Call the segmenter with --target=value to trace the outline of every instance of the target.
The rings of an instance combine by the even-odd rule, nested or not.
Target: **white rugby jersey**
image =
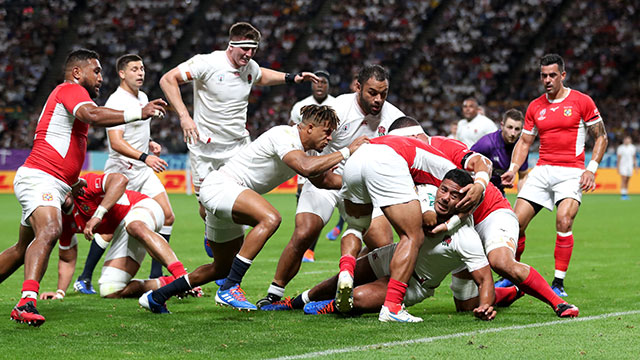
[[[313,95],[311,95],[299,101],[293,105],[290,115],[290,120],[293,124],[297,124],[301,122],[302,118],[300,112],[302,107],[308,105],[325,105],[332,106],[332,103],[335,97],[328,95],[322,103],[317,102]]]
[[[425,236],[423,245],[421,246],[414,271],[414,278],[426,289],[435,289],[450,272],[465,267],[469,273],[489,265],[480,237],[474,229],[469,218],[465,223],[452,233],[442,233],[433,237]],[[423,212],[434,211],[434,203],[438,187],[431,185],[418,185],[417,190]]]
[[[233,177],[245,186],[261,194],[267,193],[293,176],[296,172],[285,164],[282,158],[291,151],[296,150],[304,151],[297,126],[280,125],[272,128],[261,135],[254,141],[239,152],[223,166],[219,170]]]
[[[469,148],[479,140],[484,135],[497,131],[498,129],[497,125],[490,119],[482,114],[479,114],[470,121],[463,119],[458,122],[458,126],[456,134],[456,138],[467,145]]]
[[[261,71],[256,61],[250,60],[248,64],[237,69],[233,67],[225,52],[221,50],[206,54],[196,55],[178,66],[184,82],[193,82],[194,100],[193,120],[195,121],[202,142],[218,144],[224,146],[233,145],[237,139],[248,137],[249,133],[246,128],[248,101],[252,85],[261,79]]]
[[[334,99],[332,106],[336,112],[340,120],[338,128],[332,134],[332,139],[322,152],[321,155],[332,153],[350,145],[357,137],[365,135],[371,138],[379,136],[386,135],[389,127],[397,118],[404,116],[404,113],[390,103],[385,101],[380,112],[376,115],[365,115],[361,109],[357,102],[358,93],[350,93],[341,95]],[[337,173],[341,174],[344,161],[339,164]]]
[[[632,144],[626,145],[622,144],[618,146],[616,152],[617,156],[620,156],[620,163],[618,164],[619,168],[626,168],[633,169],[635,160],[636,152],[636,147]]]
[[[150,125],[150,118],[147,119],[114,126],[106,129],[108,137],[109,130],[120,130],[124,131],[122,138],[134,148],[145,153],[149,153]],[[148,96],[140,90],[137,97],[119,86],[116,91],[109,97],[105,105],[107,107],[118,110],[122,110],[133,107],[144,107],[148,102]],[[114,159],[126,161],[131,163],[134,168],[144,168],[146,165],[141,161],[136,161],[112,149],[111,143],[108,141],[109,155],[109,159]]]

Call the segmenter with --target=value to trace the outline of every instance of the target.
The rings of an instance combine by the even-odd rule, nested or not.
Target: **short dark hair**
[[[259,42],[261,38],[261,34],[254,26],[249,23],[245,22],[239,22],[232,25],[229,30],[229,39],[248,39],[253,40]]]
[[[323,77],[327,79],[327,82],[331,81],[330,80],[330,74],[325,70],[318,70],[314,72],[315,75],[319,77]]]
[[[335,111],[330,106],[324,105],[315,105],[311,104],[302,107],[300,111],[302,119],[301,123],[305,124],[312,123],[318,125],[328,122],[329,127],[332,129],[336,129],[339,123],[339,119]]]
[[[396,129],[400,129],[412,126],[420,126],[420,124],[415,118],[408,116],[404,116],[397,118],[390,126],[387,132],[390,132]]]
[[[461,169],[456,168],[448,171],[444,176],[443,181],[449,179],[461,187],[461,188],[473,183],[473,179],[470,174],[466,171]]]
[[[565,64],[563,59],[560,55],[553,53],[549,53],[551,54],[546,54],[541,57],[540,60],[540,66],[546,66],[554,64],[557,64],[560,72],[564,72]]]
[[[67,57],[65,61],[65,70],[79,62],[83,61],[87,61],[91,59],[98,59],[99,61],[99,56],[97,52],[82,48],[77,50],[72,51]]]
[[[502,118],[502,122],[506,121],[507,117],[517,121],[524,121],[524,116],[522,112],[516,109],[513,108],[508,110],[503,114]]]
[[[359,72],[357,78],[358,78],[358,82],[362,85],[368,80],[373,77],[376,81],[384,81],[389,79],[389,75],[386,69],[379,65],[376,64],[372,65],[367,65],[362,68]]]
[[[479,106],[479,103],[477,99],[473,97],[468,97],[464,99],[463,102],[466,101],[472,101],[477,105]]]
[[[136,61],[143,61],[141,57],[139,55],[135,54],[125,54],[117,59],[116,62],[116,71],[118,72],[125,69],[128,64],[128,63]]]

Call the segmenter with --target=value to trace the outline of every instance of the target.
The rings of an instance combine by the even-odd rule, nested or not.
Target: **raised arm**
[[[256,84],[260,86],[267,86],[278,85],[288,83],[300,83],[304,81],[311,81],[315,83],[319,81],[319,78],[314,74],[310,72],[303,72],[296,74],[290,74],[273,70],[268,68],[260,67],[261,75],[260,79]]]
[[[116,129],[116,130],[107,130],[108,139],[113,150],[136,161],[141,161],[158,173],[165,170],[168,164],[157,156],[155,155],[143,153],[142,151],[136,149],[127,142],[123,136],[125,131]]]

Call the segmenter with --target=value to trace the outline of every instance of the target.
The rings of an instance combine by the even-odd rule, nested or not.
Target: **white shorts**
[[[367,255],[369,263],[377,278],[381,278],[386,276],[390,276],[390,263],[398,243],[394,243],[374,250]],[[434,289],[427,289],[421,286],[415,278],[411,276],[406,292],[403,303],[407,306],[411,306],[421,302],[434,294]]]
[[[310,182],[306,182],[303,186],[298,202],[296,211],[296,215],[302,213],[311,213],[318,216],[322,219],[324,226],[328,223],[333,213],[335,207],[339,204],[341,209],[343,206],[343,202],[339,195],[339,190],[335,190],[321,189],[316,187]]]
[[[131,162],[120,159],[115,159],[109,158],[106,163],[104,173],[119,173],[127,177],[128,179],[127,189],[139,192],[152,198],[166,191],[161,181],[150,167],[146,166],[136,166]]]
[[[372,203],[374,207],[382,207],[410,202],[418,199],[414,186],[414,182],[404,159],[391,148],[385,145],[368,144],[365,149],[361,149],[353,154],[345,163],[343,175],[343,184],[340,194],[343,198],[359,204]]]
[[[509,209],[499,209],[489,214],[483,221],[475,225],[475,229],[479,235],[483,243],[484,249],[487,255],[493,250],[500,247],[508,247],[515,255],[519,233],[519,225],[517,217],[513,211]]]
[[[238,140],[231,145],[227,146],[220,146],[213,142],[207,144],[199,141],[195,144],[188,144],[189,152],[189,157],[192,174],[192,178],[193,184],[196,189],[196,196],[199,196],[199,189],[207,175],[211,172],[220,168],[232,157],[251,142],[249,137]]]
[[[38,207],[51,206],[60,210],[67,194],[71,191],[71,187],[64,182],[41,170],[21,166],[17,171],[14,180],[14,192],[22,208],[21,225],[31,227],[27,220]]]
[[[571,198],[581,202],[582,193],[579,182],[581,176],[585,170],[577,168],[545,165],[535,166],[529,173],[525,183],[518,194],[518,197],[540,205],[552,211],[556,203],[566,198]]]
[[[99,285],[100,296],[105,297],[109,295],[117,292],[125,288],[126,286],[131,280],[133,276],[125,271],[113,267],[107,266],[103,266],[101,276],[98,281]]]
[[[112,241],[105,257],[105,261],[126,257],[130,257],[139,264],[141,264],[146,254],[146,249],[137,239],[130,237],[125,228],[134,221],[141,221],[150,229],[156,233],[160,230],[164,222],[164,214],[159,204],[152,199],[148,198],[140,201],[133,206],[114,232]]]
[[[631,164],[628,166],[620,166],[618,170],[620,175],[622,176],[631,177],[633,174],[633,165]]]
[[[206,238],[214,242],[221,243],[230,241],[244,235],[243,225],[234,223],[232,219],[232,213],[233,205],[240,194],[249,188],[240,184],[236,180],[226,173],[217,170],[212,172],[206,177],[202,183],[200,195],[200,200],[206,211]]]

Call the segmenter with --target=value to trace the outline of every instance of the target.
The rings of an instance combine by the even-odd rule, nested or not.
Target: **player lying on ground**
[[[331,135],[339,122],[334,110],[327,106],[308,105],[302,108],[302,122],[295,126],[277,126],[264,133],[221,168],[208,174],[201,187],[200,199],[207,210],[207,237],[210,241],[214,257],[214,263],[200,266],[193,272],[156,291],[146,293],[138,300],[142,306],[154,312],[166,312],[165,302],[169,297],[220,278],[226,278],[216,295],[216,303],[240,309],[255,310],[256,306],[247,301],[240,284],[252,261],[280,225],[281,217],[278,211],[260,195],[271,190],[297,173],[308,178],[318,186],[336,188],[340,186],[339,176],[327,171],[346,158],[366,141],[365,137],[359,138],[350,145],[335,152],[320,156],[309,156],[306,152],[310,150],[321,151],[331,139]],[[245,238],[242,225],[253,226]]]
[[[494,292],[492,276],[481,242],[470,222],[464,222],[456,228],[439,234],[433,234],[428,231],[438,224],[442,224],[458,212],[456,206],[464,196],[459,190],[474,181],[464,170],[454,169],[447,172],[439,188],[432,185],[419,185],[418,190],[426,236],[420,249],[415,268],[405,295],[403,307],[414,305],[433,295],[434,291],[450,271],[462,268],[468,269],[478,287],[470,291],[452,286],[455,298],[474,305],[473,311],[475,316],[484,320],[492,320],[496,314],[492,306],[494,302]],[[398,244],[392,244],[375,250],[357,260],[354,275],[353,308],[349,314],[379,312],[383,306],[390,277],[390,262]],[[272,305],[272,310],[283,310],[303,307],[306,314],[322,314],[338,312],[333,296],[337,290],[338,275],[322,282],[294,299],[281,302],[278,308]],[[390,315],[389,321],[418,322],[423,320],[417,317],[401,318]]]
[[[113,298],[137,297],[146,291],[158,288],[185,274],[185,269],[169,245],[158,232],[164,223],[164,212],[156,201],[138,192],[126,190],[127,178],[120,174],[113,173],[104,175],[87,174],[82,177],[88,185],[74,194],[72,216],[66,215],[63,221],[63,232],[60,239],[61,246],[75,246],[71,239],[75,232],[83,232],[87,240],[92,240],[97,233],[113,234],[110,247],[107,252],[99,281],[101,297]],[[170,270],[172,275],[150,280],[140,280],[132,279],[138,271],[147,252]],[[73,272],[59,272],[59,287],[66,288],[72,279]],[[66,201],[71,202],[70,198]]]

